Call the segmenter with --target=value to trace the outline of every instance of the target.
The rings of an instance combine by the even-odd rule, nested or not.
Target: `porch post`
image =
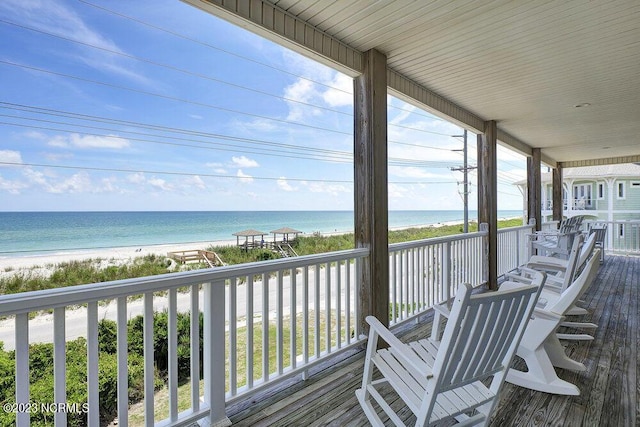
[[[553,193],[552,197],[553,201],[553,220],[560,222],[563,216],[563,204],[562,189],[563,175],[562,168],[559,163],[553,170]]]
[[[536,230],[541,230],[541,152],[539,148],[534,148],[532,151],[532,156],[527,158],[527,180],[528,220],[535,219]],[[555,210],[555,198],[554,200],[554,212]]]
[[[493,290],[497,289],[497,159],[496,155],[497,139],[497,125],[495,120],[485,122],[485,129],[483,133],[477,135],[478,181],[478,224],[485,223],[488,225],[488,255],[487,264],[488,268],[487,275],[489,289]]]
[[[363,54],[363,73],[354,79],[354,209],[355,243],[356,248],[370,248],[370,255],[363,264],[359,294],[359,320],[360,330],[364,332],[369,331],[364,317],[372,314],[387,326],[389,321],[389,280],[388,235],[387,144],[387,109],[386,105],[387,91],[386,56],[376,50],[369,50]]]

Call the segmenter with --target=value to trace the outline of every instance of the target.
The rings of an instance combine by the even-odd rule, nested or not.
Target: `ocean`
[[[120,247],[222,241],[235,239],[232,233],[250,229],[255,229],[267,233],[283,227],[290,227],[308,234],[316,232],[325,233],[353,231],[353,211],[192,211],[188,212],[164,211],[160,212],[0,212],[0,257],[9,257]],[[419,226],[454,221],[463,221],[463,211],[389,211],[389,228]],[[522,216],[522,211],[514,210],[498,211],[499,218]],[[469,218],[474,221],[477,217],[476,211],[469,211]]]

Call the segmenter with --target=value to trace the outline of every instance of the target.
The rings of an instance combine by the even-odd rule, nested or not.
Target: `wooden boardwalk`
[[[640,426],[639,382],[637,375],[639,362],[638,358],[639,326],[638,287],[640,283],[640,257],[608,256],[593,284],[584,297],[585,305],[591,312],[585,319],[599,325],[592,342],[575,342],[568,344],[566,351],[570,357],[586,364],[587,371],[578,373],[558,369],[558,376],[577,385],[581,391],[581,396],[562,396],[533,391],[508,384],[504,387],[499,405],[491,422],[491,426]],[[360,385],[363,366],[363,351],[355,351],[328,366],[316,368],[306,381],[295,378],[275,389],[266,390],[246,401],[236,403],[226,410],[234,426],[366,426],[368,423],[353,393]],[[403,340],[410,340],[417,336],[424,336],[431,331],[430,319],[402,330],[400,335]]]

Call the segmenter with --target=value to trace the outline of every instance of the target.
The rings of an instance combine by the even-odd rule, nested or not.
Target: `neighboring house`
[[[590,222],[597,220],[604,221],[640,220],[640,164],[630,163],[628,164],[593,166],[563,169],[563,217],[571,217],[577,215],[587,215],[586,220]],[[542,173],[542,222],[552,221],[552,172]],[[526,181],[515,182],[526,197]],[[525,199],[523,209],[526,217],[527,203]]]

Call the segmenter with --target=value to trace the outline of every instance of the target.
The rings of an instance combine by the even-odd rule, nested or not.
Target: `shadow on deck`
[[[577,385],[582,393],[578,396],[559,396],[525,389],[506,383],[491,423],[492,426],[636,426],[640,421],[638,395],[639,383],[637,378],[639,330],[638,325],[638,285],[640,281],[640,257],[608,256],[593,284],[584,297],[585,305],[591,313],[583,318],[598,325],[593,342],[567,342],[566,352],[570,357],[585,364],[588,370],[579,373],[558,369],[558,376]],[[236,403],[226,410],[234,426],[367,426],[368,422],[353,393],[360,386],[363,367],[363,351],[355,351],[326,366],[316,368],[305,382],[296,377],[275,389],[265,390],[248,400]],[[428,316],[418,324],[414,323],[395,332],[405,341],[430,334],[432,317]]]

